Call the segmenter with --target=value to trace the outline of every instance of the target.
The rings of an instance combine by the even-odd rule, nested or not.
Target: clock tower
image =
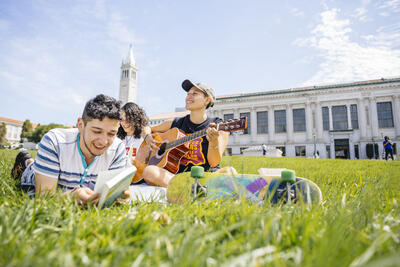
[[[128,102],[132,102],[136,103],[137,78],[137,72],[138,70],[133,56],[132,45],[130,45],[129,51],[126,59],[122,61],[121,69],[120,84],[119,99],[123,105]]]

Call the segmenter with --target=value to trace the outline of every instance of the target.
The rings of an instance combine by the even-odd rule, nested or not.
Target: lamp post
[[[376,159],[375,152],[375,148],[374,137],[372,137],[372,141],[373,151],[373,159]]]
[[[316,145],[316,135],[314,131],[313,135],[314,149],[314,158],[318,157],[317,156]]]

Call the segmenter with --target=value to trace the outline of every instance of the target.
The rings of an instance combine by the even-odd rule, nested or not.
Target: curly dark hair
[[[148,123],[148,118],[144,110],[136,104],[132,102],[127,102],[122,108],[122,109],[125,113],[126,117],[126,120],[130,122],[133,126],[134,128],[134,132],[133,134],[135,138],[140,138],[142,131],[143,127],[147,125]],[[120,126],[117,135],[121,140],[125,139],[125,138],[127,134],[124,130],[122,126]]]
[[[105,116],[111,119],[121,120],[121,102],[112,97],[102,94],[98,94],[95,98],[91,99],[86,103],[82,116],[85,126],[88,121],[95,119],[103,120]]]

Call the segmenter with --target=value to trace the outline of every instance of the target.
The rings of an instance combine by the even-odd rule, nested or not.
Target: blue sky
[[[203,1],[127,1],[118,0],[78,1],[27,1],[1,0],[0,5],[0,116],[21,120],[29,119],[33,122],[44,124],[52,122],[73,125],[81,114],[85,101],[99,93],[104,93],[118,98],[121,60],[128,54],[129,45],[133,44],[134,56],[139,69],[137,101],[149,115],[166,112],[173,112],[175,108],[184,106],[184,92],[179,86],[185,78],[210,84],[215,90],[217,95],[244,93],[276,89],[400,76],[400,0],[316,1],[207,0]]]

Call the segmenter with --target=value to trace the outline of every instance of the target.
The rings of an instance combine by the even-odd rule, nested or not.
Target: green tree
[[[32,124],[29,119],[28,119],[24,121],[22,128],[21,136],[21,140],[22,142],[24,137],[25,138],[29,139],[33,132],[33,128]]]
[[[6,138],[7,129],[5,123],[3,122],[0,126],[0,145],[3,146],[7,145],[8,143],[7,139]]]
[[[58,124],[50,123],[52,124],[44,125],[38,125],[32,133],[30,137],[28,137],[28,140],[35,143],[39,143],[41,140],[44,134],[45,134],[50,130],[56,128],[68,128],[68,127]]]

